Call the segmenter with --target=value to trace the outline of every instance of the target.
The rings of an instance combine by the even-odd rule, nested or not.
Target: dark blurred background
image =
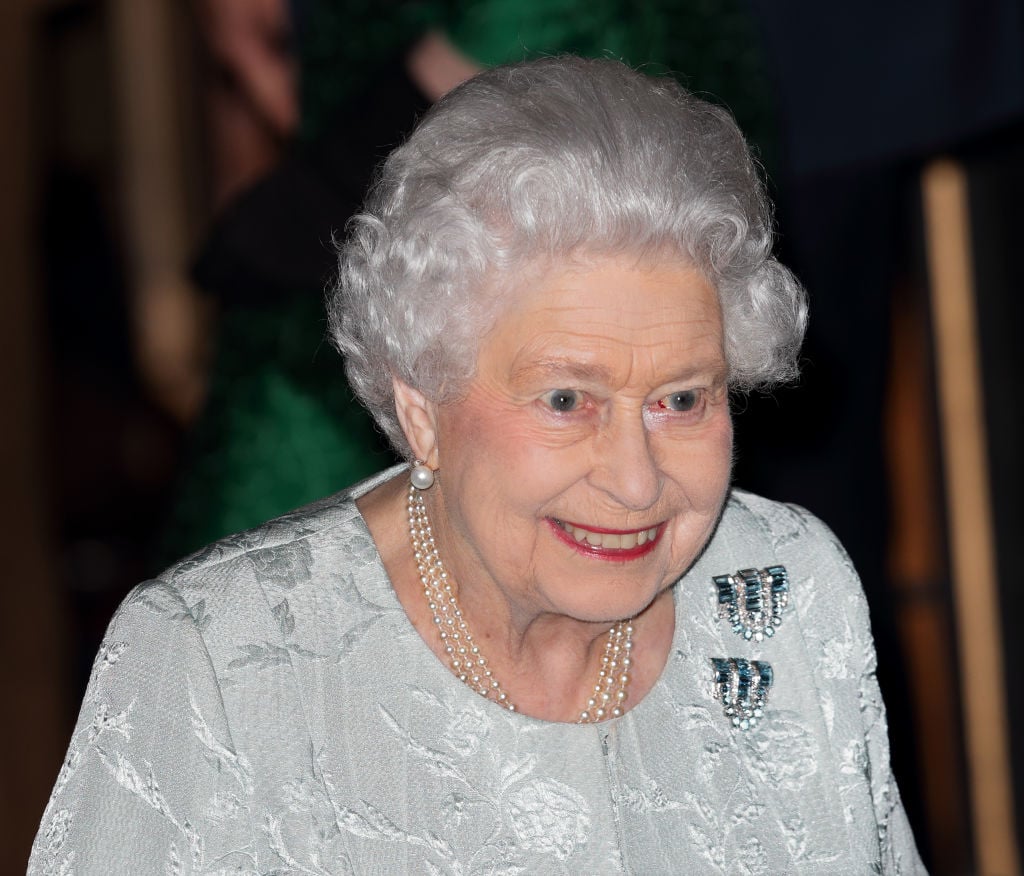
[[[0,263],[3,273],[0,366],[3,555],[7,558],[0,627],[7,718],[0,726],[0,872],[20,873],[71,730],[96,647],[115,608],[131,587],[203,542],[336,490],[390,462],[387,451],[352,401],[339,362],[323,340],[322,289],[332,264],[330,238],[357,206],[374,166],[445,87],[479,66],[556,49],[615,56],[677,75],[685,85],[732,108],[765,167],[778,210],[780,254],[809,287],[813,313],[800,385],[736,401],[738,484],[809,508],[837,530],[861,571],[871,605],[897,776],[924,858],[934,874],[1019,875],[1024,818],[1024,705],[1014,671],[1024,660],[1019,624],[1024,608],[1014,553],[1021,540],[1024,432],[1018,361],[1024,322],[1019,254],[1024,202],[1024,1],[904,0],[841,5],[799,0],[376,2],[340,0],[4,0],[0,12]]]

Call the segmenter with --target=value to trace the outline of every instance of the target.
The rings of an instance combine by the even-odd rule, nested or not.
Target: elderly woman
[[[331,308],[333,334],[364,404],[411,464],[207,549],[134,591],[112,622],[33,854],[31,872],[469,873],[916,873],[921,867],[889,769],[884,711],[876,685],[867,614],[855,573],[826,528],[804,512],[730,489],[730,392],[791,377],[805,319],[803,291],[772,257],[768,207],[743,139],[726,112],[614,62],[555,58],[482,73],[440,102],[385,164],[364,212],[352,220]]]

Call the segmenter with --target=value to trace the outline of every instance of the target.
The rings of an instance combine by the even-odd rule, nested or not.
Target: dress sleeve
[[[854,637],[850,644],[851,670],[856,673],[863,733],[862,758],[856,758],[870,791],[877,826],[882,872],[888,876],[927,876],[927,872],[920,858],[891,767],[886,711],[876,676],[877,662],[870,625],[868,607],[859,578],[847,553],[833,533],[818,519],[799,509],[811,534],[822,541],[834,566],[829,575],[830,579],[849,582],[844,589],[846,598],[845,611]]]
[[[112,622],[95,661],[78,721],[34,844],[28,874],[174,874],[212,870],[255,871],[247,807],[253,784],[251,769],[233,747],[215,672],[201,634],[202,618],[194,619],[177,590],[157,579],[139,586],[124,602]]]
[[[898,876],[913,874],[927,875],[919,854],[890,766],[888,734],[885,710],[873,667],[861,676],[861,707],[865,722],[865,740],[872,794],[878,827],[883,873]]]

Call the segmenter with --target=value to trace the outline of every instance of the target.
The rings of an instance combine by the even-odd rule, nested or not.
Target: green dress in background
[[[391,463],[394,459],[365,409],[355,401],[343,374],[340,359],[326,341],[323,308],[318,295],[293,297],[285,306],[225,309],[218,335],[219,350],[213,371],[206,409],[193,436],[183,480],[167,535],[167,556],[188,553],[226,533],[244,530],[299,505],[308,497],[319,496],[357,480]]]

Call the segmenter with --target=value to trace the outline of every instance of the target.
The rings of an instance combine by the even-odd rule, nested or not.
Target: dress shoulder
[[[254,624],[260,605],[267,615],[283,615],[290,599],[311,588],[334,589],[379,561],[376,548],[355,505],[355,498],[395,473],[394,468],[340,492],[266,522],[257,527],[221,538],[171,566],[159,577],[181,597],[211,640],[219,645],[250,633],[239,625]],[[208,631],[207,624],[224,624]]]
[[[767,535],[776,546],[800,539],[806,539],[805,544],[813,544],[836,553],[852,573],[853,567],[847,553],[833,532],[822,520],[806,509],[796,504],[778,502],[734,487],[730,494],[729,507],[745,515]]]
[[[377,581],[378,556],[349,490],[208,546],[134,589],[115,613],[95,661],[76,727],[33,847],[29,874],[62,873],[257,871],[256,863],[276,841],[273,830],[254,831],[251,808],[289,782],[314,786],[310,773],[310,721],[301,684],[316,674],[296,672],[297,666],[341,661],[349,628],[363,629],[376,610],[369,582]]]
[[[237,802],[246,796],[253,780],[246,759],[236,751],[225,714],[221,694],[199,624],[177,590],[163,580],[153,580],[136,587],[118,610],[97,655],[77,723],[34,844],[28,873],[180,872],[185,861],[210,863],[221,858],[244,871],[249,857],[248,827],[236,817]]]
[[[876,656],[871,633],[869,611],[859,577],[845,549],[826,524],[803,507],[772,501],[741,490],[733,490],[726,513],[761,532],[771,543],[778,560],[801,580],[803,588],[797,603],[803,635],[817,663],[813,670],[823,688],[831,691],[827,699],[833,716],[835,737],[847,740],[837,753],[841,760],[843,775],[863,784],[870,796],[877,830],[882,874],[925,874],[891,771],[885,709],[876,678]],[[856,711],[831,710],[832,703],[849,702],[856,704]]]

